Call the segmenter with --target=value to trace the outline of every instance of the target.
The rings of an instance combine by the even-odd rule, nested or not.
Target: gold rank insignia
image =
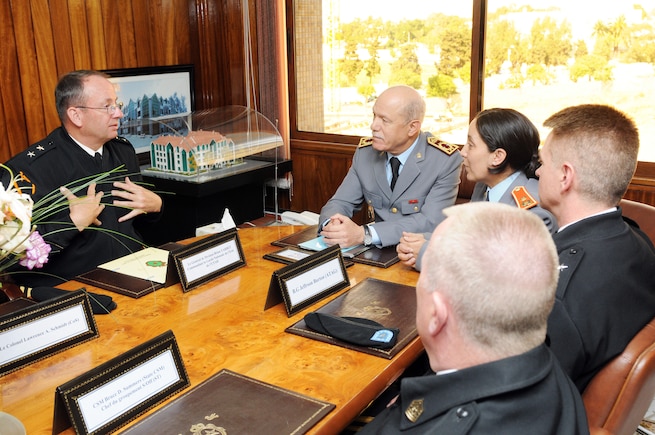
[[[375,210],[373,206],[371,204],[369,199],[369,202],[367,206],[367,218],[368,222],[374,222],[375,220]]]
[[[369,146],[373,144],[373,138],[371,137],[362,137],[360,139],[358,147],[364,147]]]
[[[526,210],[538,205],[538,201],[537,201],[532,197],[524,186],[518,186],[513,189],[512,194],[517,206],[522,209]]]
[[[459,149],[457,145],[451,144],[443,141],[439,139],[434,136],[429,136],[427,139],[428,144],[429,144],[440,150],[448,155],[452,155],[456,151]]]
[[[424,399],[414,399],[409,405],[405,411],[406,416],[413,424],[417,421],[423,412],[424,408],[423,405]]]

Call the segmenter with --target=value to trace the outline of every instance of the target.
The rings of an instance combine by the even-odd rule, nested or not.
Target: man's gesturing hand
[[[60,190],[64,197],[69,201],[70,215],[71,220],[80,232],[92,224],[101,225],[101,221],[97,218],[103,210],[105,206],[100,203],[103,193],[102,191],[96,193],[96,184],[92,183],[88,187],[86,196],[76,197],[68,188],[61,186]]]
[[[112,201],[114,205],[126,208],[132,210],[117,220],[120,222],[124,222],[141,214],[152,212],[158,212],[161,210],[162,200],[157,194],[143,187],[132,182],[129,177],[125,177],[125,182],[116,181],[112,184],[116,189],[111,192],[114,197],[119,197],[125,201],[117,200]]]

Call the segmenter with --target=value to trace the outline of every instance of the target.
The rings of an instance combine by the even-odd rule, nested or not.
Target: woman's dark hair
[[[516,110],[504,108],[494,108],[481,111],[475,118],[477,130],[491,153],[500,147],[506,151],[506,159],[498,166],[489,168],[489,172],[496,174],[504,171],[508,166],[514,170],[522,170],[530,178],[536,178],[535,172],[539,166],[538,148],[540,144],[539,132],[533,123],[524,115]]]

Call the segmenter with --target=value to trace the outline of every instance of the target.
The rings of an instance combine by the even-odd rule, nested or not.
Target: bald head
[[[409,86],[403,85],[397,85],[388,88],[380,94],[376,102],[382,101],[387,105],[395,108],[404,118],[405,123],[414,120],[423,121],[426,109],[425,101],[415,89]]]

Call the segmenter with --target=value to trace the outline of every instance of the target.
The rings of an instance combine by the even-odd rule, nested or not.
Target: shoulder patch
[[[45,140],[34,144],[28,148],[23,152],[23,156],[25,157],[28,162],[32,162],[56,147],[54,142],[50,140]]]
[[[535,200],[530,194],[524,186],[516,186],[512,191],[512,195],[516,203],[517,207],[526,210],[538,205],[538,201]]]
[[[131,142],[127,139],[126,138],[121,136],[117,136],[116,138],[111,140],[111,141],[116,142],[123,144],[132,146]]]
[[[373,138],[371,137],[361,137],[358,146],[360,148],[368,146],[371,146],[373,143]]]
[[[459,149],[457,145],[451,144],[443,141],[434,136],[429,136],[427,139],[428,144],[429,144],[443,152],[448,155],[452,155],[456,151]]]

